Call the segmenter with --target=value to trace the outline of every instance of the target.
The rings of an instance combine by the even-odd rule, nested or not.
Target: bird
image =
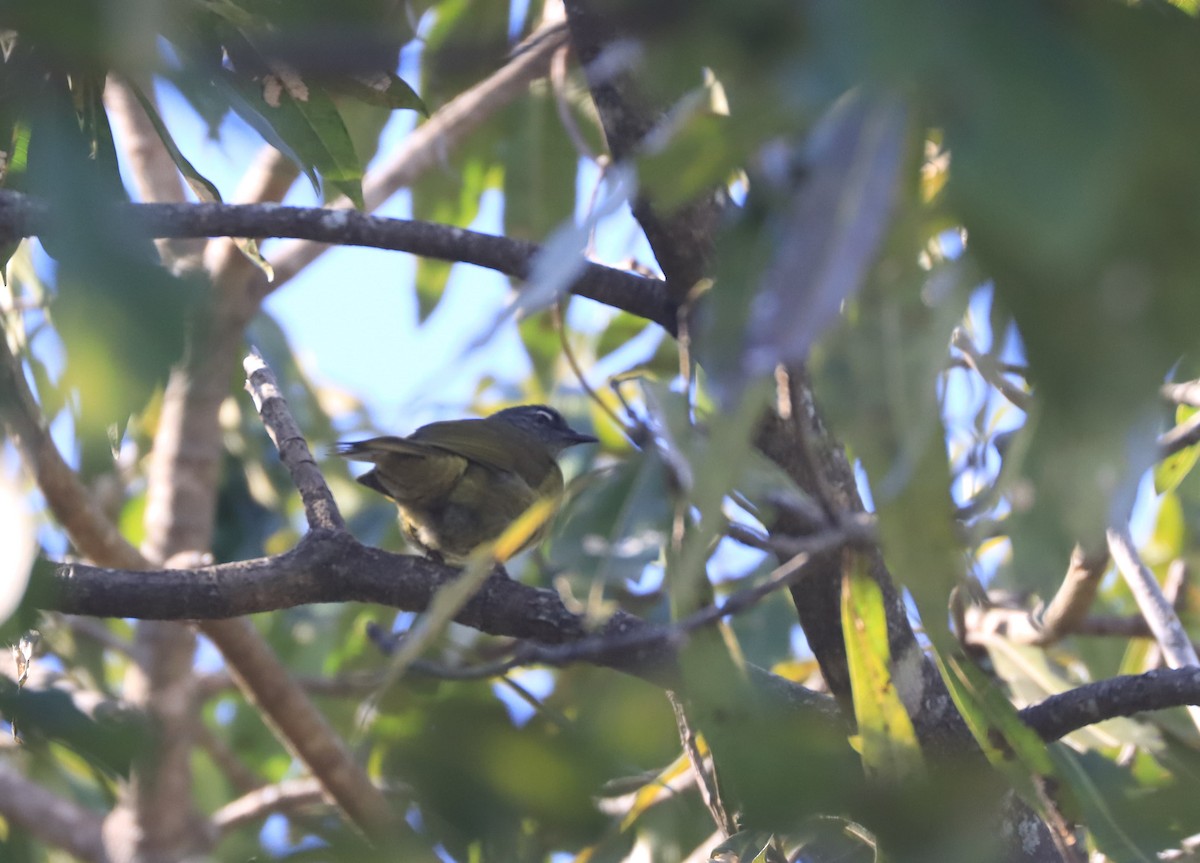
[[[356,478],[359,483],[393,500],[398,505],[403,532],[408,540],[430,558],[453,564],[464,564],[474,550],[497,539],[517,519],[538,501],[547,501],[554,513],[563,500],[564,478],[556,458],[568,447],[598,441],[597,437],[574,430],[557,410],[543,404],[513,406],[483,418],[442,421],[424,425],[406,437],[390,436],[336,443],[335,454],[345,458],[373,463],[375,467]],[[545,537],[550,519],[546,518],[520,546],[508,552],[505,560],[538,543]]]

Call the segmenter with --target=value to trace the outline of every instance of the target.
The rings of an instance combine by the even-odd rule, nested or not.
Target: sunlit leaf
[[[869,776],[886,783],[900,783],[924,774],[924,764],[911,720],[892,679],[887,625],[882,595],[878,585],[866,572],[864,560],[860,554],[844,579],[842,594],[842,626],[846,642],[847,658],[864,766]]]
[[[1174,490],[1192,470],[1200,456],[1200,444],[1190,446],[1168,456],[1157,463],[1154,469],[1154,477],[1155,491],[1161,494]],[[1175,419],[1176,424],[1184,423],[1200,409],[1186,405],[1180,405],[1176,408]]]

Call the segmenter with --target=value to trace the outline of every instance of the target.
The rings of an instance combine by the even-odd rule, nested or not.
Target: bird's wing
[[[374,462],[389,455],[407,455],[425,457],[441,453],[426,445],[406,438],[387,436],[352,442],[339,442],[335,445],[334,454],[354,460]]]
[[[488,423],[487,434],[481,434],[475,424],[486,423],[486,420],[469,419],[435,422],[422,427],[404,441],[424,447],[432,447],[464,458],[494,470],[510,472],[514,470],[514,454],[522,452],[529,445],[519,433],[502,424]]]
[[[402,504],[420,505],[440,501],[450,494],[470,463],[467,458],[428,444],[398,437],[380,437],[356,442],[339,443],[336,453],[347,458],[374,463],[376,467],[356,479],[359,483]]]

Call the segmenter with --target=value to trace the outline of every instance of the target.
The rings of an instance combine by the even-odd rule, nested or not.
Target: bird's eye
[[[535,411],[535,415],[540,422],[544,424],[551,425],[555,424],[556,418],[554,414],[550,411],[545,409],[540,409]]]

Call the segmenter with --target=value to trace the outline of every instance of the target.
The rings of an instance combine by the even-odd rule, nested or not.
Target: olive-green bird
[[[339,442],[335,453],[346,458],[374,463],[375,467],[358,478],[358,482],[396,501],[405,536],[425,553],[453,563],[463,563],[474,549],[497,538],[538,500],[550,500],[556,510],[564,494],[564,479],[556,458],[564,449],[578,444],[596,442],[598,438],[573,430],[556,410],[542,405],[524,405],[502,410],[486,418],[437,422],[425,425],[407,437],[381,437],[355,442]],[[512,555],[538,543],[546,535],[549,519]]]

